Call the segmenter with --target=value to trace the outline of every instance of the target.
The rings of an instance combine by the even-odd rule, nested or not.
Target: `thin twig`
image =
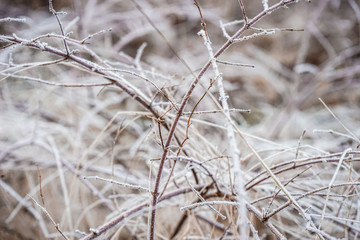
[[[212,62],[211,58],[204,66],[200,71],[191,84],[186,93],[180,105],[179,110],[176,116],[170,129],[163,153],[161,157],[155,182],[153,193],[152,205],[151,214],[149,239],[152,240],[154,239],[155,232],[155,228],[156,206],[158,201],[159,187],[165,161],[168,154],[169,148],[175,133],[178,123],[183,112],[193,92],[199,81],[210,66]],[[227,49],[232,45],[233,41],[239,37],[247,28],[251,26],[268,14],[282,7],[293,3],[298,0],[287,0],[280,3],[275,4],[267,9],[263,11],[249,21],[246,27],[244,26],[241,28],[225,43],[220,48],[214,55],[215,59],[223,53]],[[139,5],[137,5],[138,9],[141,9]],[[147,17],[151,24],[151,20]],[[163,35],[159,30],[159,34]],[[147,16],[144,12],[143,15]],[[154,26],[155,30],[157,28]]]
[[[250,64],[235,63],[226,61],[218,60],[217,58],[216,62],[227,65],[237,66],[246,67],[255,68],[255,66]]]
[[[247,18],[245,7],[242,0],[238,0],[239,2],[239,3],[242,13],[244,20],[246,29],[248,26],[248,16]]]
[[[55,17],[59,25],[60,30],[62,35],[62,36],[66,37],[65,36],[64,30],[62,24],[58,15],[58,13],[53,7],[52,0],[47,1],[49,2],[49,10]],[[67,43],[65,37],[63,40],[67,55],[68,56],[70,55],[70,51]]]
[[[135,185],[124,183],[122,183],[118,181],[112,179],[108,179],[97,176],[85,176],[82,178],[87,179],[92,179],[99,180],[107,182],[114,184],[120,185],[120,186],[131,189],[140,190],[144,191],[149,192],[149,189],[140,185]]]
[[[37,167],[36,165],[39,179],[39,192],[43,207],[44,205],[45,207],[44,195],[43,197],[42,188],[42,183],[41,185],[42,181],[42,178],[40,170],[38,164]]]
[[[41,209],[50,220],[52,222],[56,229],[61,235],[64,239],[69,240],[70,240],[62,231],[60,228],[59,224],[57,224],[51,216],[49,212],[46,210],[47,209],[43,207],[31,196],[28,197],[31,198],[34,203]]]
[[[330,113],[338,122],[353,138],[358,142],[356,143],[360,143],[360,139],[351,131],[345,126],[342,122],[331,110],[321,98],[319,98],[319,100],[325,107]]]
[[[327,194],[324,205],[322,212],[320,221],[318,229],[319,228],[320,230],[322,223],[322,222],[324,218],[327,206],[327,204],[329,199],[329,195],[331,190],[331,188],[334,183],[339,172],[340,168],[342,165],[343,161],[345,157],[345,156],[353,149],[349,148],[345,150],[341,156],[336,169],[330,182],[329,183]]]
[[[146,201],[126,211],[121,213],[120,215],[93,231],[89,234],[80,240],[90,240],[95,238],[102,234],[113,227],[126,219],[127,219],[131,217],[141,211],[145,208],[149,206],[149,203],[150,202]],[[159,199],[159,202],[169,199],[170,199],[179,195],[192,191],[192,189],[188,187],[187,188],[179,189],[164,195]],[[194,185],[195,189],[200,189],[204,187],[205,186],[201,185],[199,186],[195,186]]]

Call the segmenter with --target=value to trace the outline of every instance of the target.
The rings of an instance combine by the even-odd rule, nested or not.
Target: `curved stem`
[[[177,114],[170,129],[167,141],[166,141],[160,163],[155,182],[154,191],[153,189],[152,196],[150,221],[149,240],[154,240],[155,232],[156,204],[157,206],[159,192],[160,182],[164,166],[165,161],[168,154],[168,150],[174,136],[180,117],[181,117],[190,97],[194,90],[196,86],[206,71],[207,71],[211,64],[211,60],[210,58],[193,81],[187,91],[182,101]],[[220,49],[214,54],[214,58],[218,57],[230,47],[234,41],[236,39],[249,28],[265,16],[273,11],[282,7],[290,4],[296,2],[296,0],[286,0],[278,3],[263,11],[256,16],[252,19],[235,33],[230,39],[226,41]]]

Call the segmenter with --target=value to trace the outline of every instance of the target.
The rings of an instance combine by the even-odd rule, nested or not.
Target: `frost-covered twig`
[[[59,224],[55,222],[53,218],[52,218],[50,213],[33,198],[34,197],[29,196],[32,200],[46,215],[50,220],[55,227],[56,229],[61,235],[64,239],[69,240],[70,240],[63,232],[60,228]]]
[[[25,18],[17,18],[8,17],[4,18],[0,18],[0,23],[3,22],[19,22],[23,23],[27,21],[26,20]]]
[[[219,70],[216,61],[211,45],[209,37],[205,33],[202,29],[198,34],[203,37],[204,43],[208,51],[213,70],[217,79],[217,84],[221,103],[226,117],[226,121],[225,125],[227,132],[227,137],[229,142],[232,160],[232,163],[234,167],[234,185],[235,193],[237,197],[239,211],[238,216],[238,222],[240,227],[241,239],[248,239],[248,228],[247,224],[248,220],[246,216],[247,216],[246,204],[246,194],[244,189],[244,185],[243,174],[240,164],[240,151],[238,147],[235,136],[234,131],[232,127],[232,120],[230,114],[228,103],[227,101],[228,97],[225,92],[222,75]]]
[[[140,185],[136,185],[124,183],[111,179],[109,179],[97,176],[85,176],[82,178],[87,179],[92,179],[99,180],[119,185],[123,187],[136,190],[140,190],[144,191],[149,192],[149,189]]]

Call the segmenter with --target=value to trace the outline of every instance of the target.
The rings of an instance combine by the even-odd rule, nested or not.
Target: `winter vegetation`
[[[355,0],[323,0],[319,1],[293,0],[176,0],[172,1],[138,0],[118,1],[114,0],[22,1],[2,0],[0,7],[0,239],[230,239],[358,239],[360,231],[360,126],[360,3]]]

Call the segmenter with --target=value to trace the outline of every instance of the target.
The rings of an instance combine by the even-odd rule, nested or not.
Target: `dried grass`
[[[360,5],[355,1],[255,1],[242,0],[224,3],[220,1],[157,1],[75,1],[71,4],[55,2],[54,8],[46,9],[30,9],[0,2],[1,15],[0,24],[0,173],[0,239],[158,239],[357,239],[360,228],[358,177],[360,154],[359,107]]]

